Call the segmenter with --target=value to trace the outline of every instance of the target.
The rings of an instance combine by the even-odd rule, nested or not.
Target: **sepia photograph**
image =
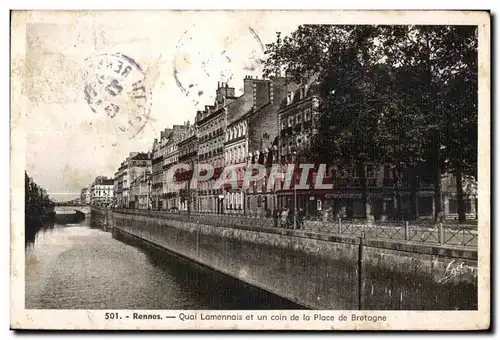
[[[490,317],[490,13],[478,11],[263,11],[13,11],[11,17],[11,329],[201,329],[373,330],[434,329],[459,330],[488,329]]]

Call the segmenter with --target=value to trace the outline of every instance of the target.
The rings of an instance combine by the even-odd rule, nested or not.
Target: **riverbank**
[[[128,234],[245,282],[304,306],[315,309],[376,309],[395,310],[473,310],[477,308],[477,250],[459,248],[450,246],[428,245],[390,240],[367,239],[343,235],[250,226],[236,227],[208,225],[194,221],[177,221],[157,216],[152,212],[144,211],[141,215],[114,211],[110,220],[113,231]]]

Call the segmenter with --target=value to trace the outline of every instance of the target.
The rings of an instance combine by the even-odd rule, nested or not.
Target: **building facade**
[[[237,97],[234,88],[224,83],[218,83],[213,105],[206,105],[204,110],[197,111],[194,124],[175,125],[162,131],[159,139],[155,139],[150,153],[132,153],[121,164],[114,176],[114,190],[117,206],[164,210],[168,209],[214,213],[270,215],[283,208],[289,208],[292,214],[300,210],[310,218],[334,219],[338,217],[349,218],[364,218],[365,208],[359,170],[342,168],[327,163],[322,183],[332,185],[331,189],[314,189],[318,163],[310,170],[306,188],[296,188],[300,178],[299,163],[308,163],[307,152],[318,129],[321,101],[319,94],[319,85],[315,78],[306,84],[296,84],[284,77],[261,79],[248,76],[243,79],[243,94]],[[372,212],[376,219],[408,218],[408,211],[416,211],[420,218],[432,217],[435,210],[433,176],[421,176],[412,184],[405,173],[395,174],[393,169],[388,166],[374,168],[368,165],[365,169],[369,194],[373,201]],[[249,188],[242,188],[245,172],[253,164],[263,165],[267,169],[265,178],[251,184]],[[207,164],[215,170],[211,180],[197,182],[196,187],[190,186],[195,164]],[[273,179],[275,185],[270,185],[270,169],[278,164],[280,173],[285,173],[289,166],[295,167],[294,176],[291,187],[284,187],[284,179]],[[457,205],[456,191],[443,189],[444,212],[451,218],[456,215]],[[227,184],[220,188],[214,186],[227,166],[234,167],[237,176],[236,187]],[[166,182],[167,173],[178,163],[187,164],[190,169],[178,170],[174,177],[186,185],[180,189],[171,187]],[[469,218],[477,214],[475,194],[466,194],[466,210]],[[92,198],[95,187],[88,190]]]
[[[91,196],[90,199],[90,204],[97,206],[108,206],[112,205],[114,197],[114,183],[113,179],[109,179],[104,176],[98,176],[94,181],[90,187]]]
[[[197,193],[196,188],[191,188],[191,181],[194,168],[198,161],[198,143],[196,127],[195,125],[191,125],[188,121],[186,124],[188,128],[182,139],[178,143],[178,150],[179,154],[178,158],[178,162],[184,164],[189,165],[190,169],[188,170],[181,170],[178,176],[175,177],[180,181],[187,182],[187,186],[179,190],[180,202],[179,209],[183,211],[196,211]]]
[[[146,171],[132,181],[130,188],[130,200],[131,204],[128,208],[141,209],[146,209],[150,210],[152,207],[152,197],[150,196],[152,183],[152,174],[150,169],[146,169]]]
[[[297,90],[299,86],[284,77],[275,77],[269,80],[269,92],[267,98],[262,96],[265,100],[262,105],[258,105],[254,111],[247,116],[248,128],[248,153],[246,159],[246,164],[258,164],[263,165],[266,169],[266,175],[263,179],[254,183],[246,190],[245,210],[253,214],[261,215],[270,215],[274,210],[278,209],[277,193],[281,188],[282,182],[278,179],[274,181],[274,185],[268,188],[269,176],[271,169],[274,164],[279,164],[279,157],[278,148],[280,139],[279,130],[279,112],[284,103],[288,94]],[[283,168],[281,172],[285,171]]]
[[[179,150],[178,145],[179,141],[183,140],[188,131],[189,127],[187,123],[183,125],[173,125],[172,130],[169,135],[163,150],[163,158],[162,169],[163,173],[162,192],[162,201],[163,199],[162,207],[168,210],[175,209],[179,209],[180,203],[179,190],[170,186],[168,182],[167,177],[171,168],[178,163],[179,155]]]
[[[223,197],[222,189],[214,189],[214,185],[225,164],[224,153],[224,140],[225,130],[227,126],[227,109],[230,104],[238,99],[235,96],[235,89],[224,83],[219,83],[216,92],[215,101],[214,105],[209,106],[205,106],[205,110],[197,112],[195,123],[198,135],[198,163],[203,164],[208,164],[214,168],[214,175],[212,179],[208,181],[198,182],[196,190],[198,191],[196,209],[202,212],[216,212],[221,213],[223,210]]]
[[[119,208],[125,208],[129,206],[129,191],[130,187],[129,176],[130,169],[129,164],[130,159],[134,157],[140,153],[138,152],[131,152],[127,158],[121,163],[118,169],[115,173],[113,178],[114,184],[115,206]]]
[[[152,151],[152,186],[151,184],[152,208],[154,210],[162,210],[166,206],[163,197],[162,199],[163,189],[163,165],[164,155],[166,151],[167,142],[172,131],[172,129],[165,128],[160,134],[160,138],[154,140]]]
[[[138,153],[131,157],[128,161],[127,181],[126,183],[128,203],[127,208],[138,208],[139,202],[139,193],[138,186],[140,186],[140,179],[146,175],[150,176],[151,172],[151,153]],[[124,192],[125,190],[125,178],[124,180]]]

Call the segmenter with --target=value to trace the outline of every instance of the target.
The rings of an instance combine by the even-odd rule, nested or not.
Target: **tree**
[[[366,220],[373,221],[372,199],[368,189],[367,174],[367,166],[376,167],[380,165],[380,145],[377,134],[372,133],[377,130],[384,99],[377,93],[376,79],[379,71],[373,62],[371,52],[376,31],[375,26],[320,26],[300,26],[296,32],[282,41],[279,33],[276,42],[267,46],[269,56],[264,75],[281,73],[282,69],[297,82],[305,82],[311,75],[319,74],[320,93],[322,100],[320,120],[317,125],[319,130],[317,135],[313,136],[312,147],[308,155],[319,161],[354,170],[358,174],[362,190]]]
[[[389,166],[392,170],[397,194],[403,176],[410,179],[412,217],[417,217],[418,188],[423,173],[431,172],[434,184],[435,220],[440,221],[443,217],[441,181],[443,172],[456,172],[460,220],[464,219],[462,180],[463,174],[474,175],[477,168],[477,49],[476,28],[465,26],[352,26],[302,25],[287,38],[278,33],[276,42],[267,45],[264,76],[284,74],[296,82],[307,82],[313,75],[318,77],[322,103],[318,134],[313,139],[311,150],[306,151],[307,155],[320,161],[333,163],[345,168],[356,166],[363,189],[366,217],[370,219],[371,203],[366,182],[366,166]]]
[[[383,46],[386,62],[394,68],[409,68],[413,76],[407,87],[401,89],[402,98],[407,98],[405,107],[413,107],[423,115],[422,126],[427,128],[423,153],[428,168],[431,168],[434,174],[435,200],[435,221],[443,219],[441,184],[442,173],[455,171],[457,182],[457,191],[459,203],[459,221],[465,220],[465,214],[461,184],[462,180],[462,169],[466,168],[470,172],[477,170],[477,47],[476,28],[471,26],[403,26],[395,29],[391,27],[385,27]]]

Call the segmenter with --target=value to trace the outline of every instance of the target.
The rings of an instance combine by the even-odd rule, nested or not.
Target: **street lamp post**
[[[195,202],[192,201],[191,182],[193,178],[194,170],[194,161],[191,161],[191,166],[190,168],[192,172],[190,176],[188,176],[188,184],[187,182],[188,190],[188,195],[187,208],[188,216],[189,214],[190,216],[192,207],[191,208],[192,203],[194,206]]]
[[[152,190],[152,175],[148,173],[146,173],[147,185],[147,193],[146,210],[150,210],[150,208],[152,205],[150,201],[151,196],[150,194]]]

